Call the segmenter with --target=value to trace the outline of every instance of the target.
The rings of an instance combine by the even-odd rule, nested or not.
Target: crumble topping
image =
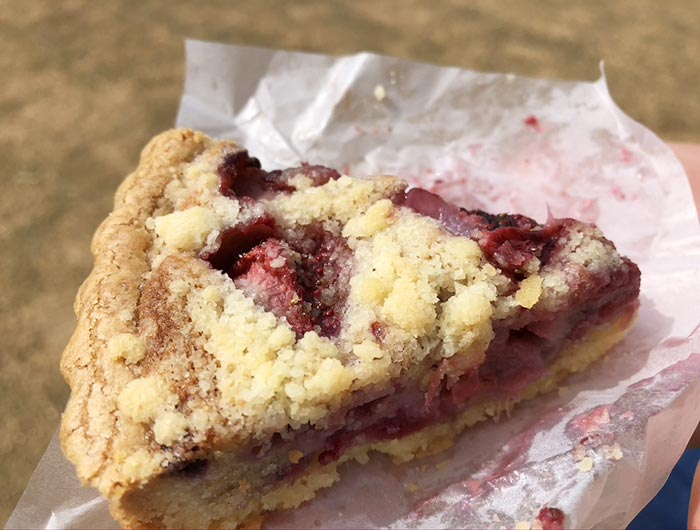
[[[138,422],[144,422],[155,419],[173,408],[178,402],[177,395],[171,391],[166,382],[160,376],[155,375],[136,379],[129,382],[119,396],[119,409],[130,418]]]
[[[289,461],[294,464],[295,464],[299,463],[304,456],[304,454],[300,451],[295,449],[295,450],[290,451],[288,455]]]
[[[139,336],[132,333],[118,333],[111,338],[107,345],[108,352],[113,359],[123,359],[128,363],[137,363],[143,359],[146,353],[146,345],[143,339]]]
[[[432,361],[459,355],[466,365],[480,363],[493,334],[491,322],[499,287],[507,288],[507,281],[486,261],[477,242],[445,232],[435,220],[391,202],[406,188],[404,183],[393,177],[377,177],[365,180],[323,173],[319,168],[284,171],[284,185],[267,180],[265,189],[257,189],[248,181],[243,188],[260,199],[221,195],[242,185],[218,186],[222,165],[211,157],[194,161],[168,188],[165,196],[173,211],[164,208],[146,224],[155,236],[147,282],[160,281],[174,307],[167,309],[171,319],[179,313],[193,339],[217,367],[197,371],[197,387],[176,403],[167,397],[168,406],[155,406],[153,391],[164,388],[147,375],[129,384],[120,394],[120,409],[135,421],[152,424],[156,441],[164,445],[186,436],[195,442],[207,436],[198,428],[230,422],[261,436],[291,425],[322,424],[325,417],[343,404],[352,391],[394,380],[404,370],[428,358]],[[208,401],[214,395],[219,397],[218,411],[194,423],[189,416],[173,412],[174,405],[200,410],[192,401]],[[320,263],[305,264],[323,250],[320,246],[307,253],[308,239],[340,241],[354,253],[327,253]],[[203,255],[217,268],[196,267],[196,274],[173,274],[169,283],[161,277],[181,267],[175,259],[202,262]],[[257,167],[238,155],[225,167],[227,172],[258,171]],[[321,235],[302,231],[304,226],[323,226]],[[345,304],[344,311],[328,320],[328,311]],[[332,264],[331,277],[324,280],[324,270]],[[181,385],[185,382],[170,376],[170,384]],[[217,207],[221,199],[236,206]],[[503,315],[517,307],[510,301],[511,309],[500,309]],[[173,330],[158,329],[158,337]],[[151,384],[148,392],[134,391]],[[381,341],[376,336],[381,322]]]
[[[156,234],[163,242],[166,248],[170,247],[175,251],[194,251],[203,247],[208,235],[219,225],[217,217],[209,209],[198,206],[194,206],[186,210],[174,212],[154,219],[154,229]]]
[[[615,461],[623,459],[624,454],[618,442],[615,442],[611,445],[603,445],[602,448],[604,456],[608,460],[615,460]]]
[[[515,300],[517,304],[527,309],[531,309],[539,300],[542,293],[542,287],[543,279],[537,274],[533,274],[522,281],[518,290],[515,295]]]
[[[491,337],[492,304],[497,296],[496,269],[483,262],[483,256],[476,242],[445,233],[434,220],[394,206],[388,227],[369,238],[350,239],[349,243],[356,255],[356,269],[351,281],[350,308],[346,318],[348,328],[347,335],[357,343],[371,338],[367,333],[373,321],[381,321],[389,324],[384,332],[383,344],[388,345],[387,352],[398,352],[401,357],[392,360],[410,365],[421,361],[435,349],[435,355],[449,357],[458,352],[469,355],[471,349],[480,349],[482,353]]]
[[[292,227],[308,225],[314,223],[325,223],[331,230],[339,224],[344,224],[354,217],[365,212],[379,200],[392,197],[405,189],[406,184],[395,177],[378,177],[371,179],[354,179],[347,176],[342,176],[336,180],[331,180],[320,186],[302,189],[287,195],[281,195],[269,202],[269,212],[285,227]]]
[[[494,335],[493,322],[514,319],[522,309],[556,305],[571,287],[565,270],[548,271],[545,264],[546,242],[534,221],[518,216],[468,215],[421,189],[404,195],[406,184],[394,177],[353,178],[316,165],[267,173],[242,150],[215,154],[208,152],[195,159],[168,184],[156,214],[145,222],[154,239],[145,286],[154,285],[154,295],[168,292],[168,307],[159,307],[159,314],[172,320],[172,329],[149,317],[145,296],[144,339],[113,338],[113,357],[133,365],[147,358],[134,374],[140,376],[121,391],[118,405],[126,416],[150,429],[156,442],[166,446],[186,439],[191,444],[203,441],[214,432],[224,438],[232,424],[243,435],[263,438],[279,431],[308,424],[323,428],[329,415],[342,407],[355,392],[387,385],[422,363],[438,364],[448,360],[462,372],[481,364]],[[609,247],[578,232],[564,243],[576,257],[572,266],[597,267],[601,257],[611,254]],[[195,377],[183,381],[176,359],[193,366]],[[510,258],[509,270],[501,271],[496,265]],[[181,353],[189,348],[199,352],[198,357]]]

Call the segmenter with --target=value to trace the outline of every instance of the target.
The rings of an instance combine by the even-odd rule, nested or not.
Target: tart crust
[[[387,453],[400,462],[444,450],[464,428],[499,414],[518,401],[552,390],[567,374],[583,370],[623,338],[633,322],[640,274],[595,228],[575,222],[556,224],[563,258],[539,240],[528,246],[501,246],[481,224],[467,233],[471,216],[455,228],[444,220],[448,209],[415,206],[402,181],[389,176],[360,181],[307,166],[298,174],[278,174],[260,190],[255,181],[239,184],[245,171],[260,178],[240,144],[216,141],[190,130],[171,130],[156,137],[145,147],[138,167],[118,189],[113,212],[98,229],[93,240],[94,268],[75,299],[78,326],[64,353],[60,367],[72,391],[61,425],[62,447],[83,482],[95,486],[109,500],[113,516],[127,527],[213,527],[258,524],[263,512],[296,506],[338,479],[338,466],[349,459],[365,460],[371,450]],[[515,346],[557,335],[558,355],[549,355],[546,369],[511,387],[506,400],[491,396],[396,438],[353,443],[329,457],[314,445],[314,432],[334,429],[354,408],[386,397],[387,387],[417,386],[430,402],[449,393],[461,375],[477,371],[508,327],[534,329]],[[566,313],[568,299],[583,300],[579,287],[604,282],[631,285],[616,299],[606,300],[615,309],[607,319],[572,324],[565,337],[536,319]],[[490,227],[518,235],[543,232],[526,218],[479,215]],[[306,433],[314,452],[289,451],[289,462],[279,464],[278,453]],[[250,245],[227,252],[220,250],[234,238]],[[508,258],[519,265],[511,271],[498,267]],[[538,245],[538,257],[522,256]],[[566,276],[574,272],[584,277],[583,283]],[[492,367],[497,374],[507,359]],[[226,184],[229,173],[240,180]]]
[[[187,130],[173,130],[155,137],[143,150],[138,168],[124,180],[116,193],[113,211],[95,232],[91,247],[94,261],[93,270],[78,292],[74,306],[77,319],[76,329],[62,356],[61,370],[72,391],[60,425],[63,452],[75,464],[81,480],[96,487],[105,495],[118,498],[128,482],[128,470],[113,461],[111,454],[121,448],[142,445],[141,433],[125,430],[118,432],[117,389],[134,378],[127,365],[116,363],[105,354],[110,339],[117,333],[135,333],[137,329],[136,315],[143,279],[150,267],[148,251],[152,244],[152,238],[145,226],[146,221],[158,208],[166,186],[183,166],[205,151],[213,143],[205,135]]]

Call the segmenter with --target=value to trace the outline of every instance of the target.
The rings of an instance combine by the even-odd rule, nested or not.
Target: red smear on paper
[[[540,510],[537,518],[540,522],[543,530],[563,530],[564,526],[564,520],[565,516],[561,509],[545,507]]]
[[[542,132],[542,128],[540,123],[538,119],[533,115],[531,115],[524,120],[524,124],[529,127],[533,129],[535,132],[540,133]]]
[[[624,163],[629,163],[632,161],[633,157],[633,153],[628,149],[624,147],[623,146],[620,150],[620,160]]]
[[[619,188],[617,187],[613,187],[612,192],[613,196],[622,201],[626,200],[626,196],[624,192]]]

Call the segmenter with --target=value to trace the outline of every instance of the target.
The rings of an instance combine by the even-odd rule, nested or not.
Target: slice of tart
[[[215,528],[252,525],[267,511],[296,506],[339,479],[339,464],[379,451],[401,461],[443,450],[462,429],[556,386],[567,374],[582,370],[621,340],[633,323],[638,302],[640,270],[594,227],[571,219],[550,219],[543,225],[525,217],[464,210],[394,177],[351,178],[326,167],[308,165],[268,172],[240,146],[184,129],[159,135],[144,149],[139,166],[117,191],[114,211],[100,227],[93,240],[94,269],[77,296],[78,327],[62,359],[62,370],[73,391],[62,422],[63,449],[84,482],[95,486],[110,500],[112,513],[125,527]]]

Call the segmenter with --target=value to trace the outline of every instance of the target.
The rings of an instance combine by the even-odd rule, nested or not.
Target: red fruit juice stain
[[[615,186],[612,190],[612,192],[613,196],[622,201],[626,200],[626,196],[624,192],[619,188]]]
[[[633,153],[628,149],[624,147],[623,146],[620,150],[620,158],[621,162],[625,163],[629,163],[632,162],[633,157]]]
[[[524,120],[524,124],[528,127],[532,128],[535,132],[540,133],[542,132],[542,128],[540,123],[538,119],[533,115],[531,115]]]
[[[572,422],[571,426],[582,434],[587,435],[600,431],[602,427],[610,423],[610,417],[609,408],[606,406],[599,406],[590,411],[575,418]]]
[[[545,507],[540,510],[537,518],[540,522],[543,530],[563,530],[565,516],[561,509]]]

